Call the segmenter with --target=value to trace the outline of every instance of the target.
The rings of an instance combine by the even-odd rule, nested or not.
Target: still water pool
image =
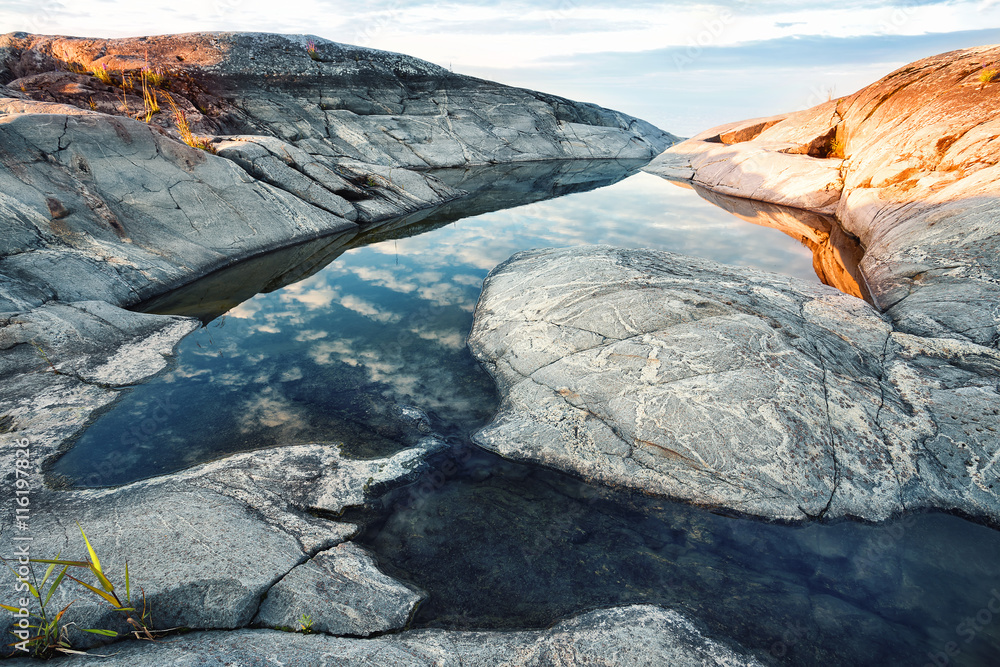
[[[419,435],[401,413],[400,406],[414,406],[429,414],[433,430],[446,436],[464,437],[490,419],[497,401],[492,381],[468,353],[465,342],[484,277],[491,269],[521,249],[596,243],[663,249],[782,272],[816,282],[811,253],[801,243],[773,229],[747,224],[700,199],[695,193],[645,173],[632,174],[638,165],[613,163],[555,163],[444,172],[440,176],[466,190],[479,189],[474,197],[401,221],[393,221],[356,238],[323,240],[257,261],[270,263],[227,271],[146,306],[145,310],[200,316],[207,324],[180,343],[174,364],[167,372],[136,388],[92,424],[52,471],[87,486],[119,484],[172,471],[237,451],[291,443],[338,440],[355,456],[381,456],[412,444]],[[270,292],[260,276],[276,275],[278,284],[304,273],[312,275]],[[241,294],[255,278],[259,284]]]
[[[386,571],[429,592],[413,623],[420,627],[489,628],[542,627],[565,615],[612,604],[655,603],[681,610],[717,637],[731,637],[769,664],[997,664],[1000,647],[1000,571],[1000,532],[943,513],[914,515],[876,526],[847,522],[786,526],[727,516],[626,492],[597,488],[553,471],[507,462],[469,445],[469,435],[491,418],[498,401],[493,384],[464,347],[475,305],[486,273],[519,249],[598,243],[662,249],[816,280],[813,252],[797,238],[746,222],[704,201],[693,191],[636,171],[638,164],[573,162],[442,171],[441,178],[475,194],[466,199],[351,235],[315,241],[244,263],[149,303],[144,310],[198,316],[206,325],[181,342],[171,366],[156,378],[131,389],[107,412],[97,416],[49,474],[80,486],[116,485],[176,470],[237,451],[294,443],[336,440],[353,457],[382,456],[406,447],[432,431],[452,446],[433,461],[428,477],[373,502],[355,517],[367,526],[359,541],[373,551]],[[428,418],[414,421],[414,407]]]

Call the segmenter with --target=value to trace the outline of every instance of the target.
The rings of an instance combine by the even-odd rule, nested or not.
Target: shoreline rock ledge
[[[1000,62],[1000,46],[951,52],[908,65],[855,94],[802,112],[720,126],[670,148],[646,167],[647,171],[724,194],[835,215],[843,229],[859,239],[865,253],[859,268],[878,308],[828,287],[663,252],[596,247],[522,252],[492,271],[478,305],[469,347],[496,378],[503,397],[499,416],[474,439],[502,455],[552,466],[604,482],[771,519],[795,520],[847,516],[879,521],[904,511],[932,508],[954,511],[997,525],[1000,521],[1000,158],[1000,85],[979,74]]]

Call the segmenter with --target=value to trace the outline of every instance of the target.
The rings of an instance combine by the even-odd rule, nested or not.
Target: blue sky
[[[86,36],[123,36],[209,30],[242,30],[313,34],[328,39],[411,54],[461,72],[602,104],[639,116],[675,133],[687,135],[721,122],[806,107],[825,100],[828,94],[845,95],[914,59],[957,48],[1000,42],[1000,0],[918,0],[817,2],[781,0],[682,2],[563,0],[536,2],[474,2],[306,0],[277,4],[270,0],[173,0],[169,3],[138,3],[121,0],[5,0],[0,7],[0,29]]]

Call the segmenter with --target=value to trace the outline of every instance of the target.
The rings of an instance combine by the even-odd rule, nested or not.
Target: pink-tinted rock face
[[[709,130],[666,151],[646,169],[670,178],[686,178],[720,193],[836,214],[844,230],[858,238],[866,253],[860,265],[875,302],[901,330],[917,335],[953,337],[996,348],[1000,337],[998,242],[1000,203],[1000,82],[989,82],[987,73],[1000,67],[1000,46],[984,46],[935,56],[904,67],[856,93],[783,118],[770,125],[757,119]]]

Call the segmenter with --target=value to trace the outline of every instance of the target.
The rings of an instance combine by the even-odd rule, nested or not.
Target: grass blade
[[[66,565],[61,572],[54,581],[47,595],[43,605],[47,604],[57,588],[61,583],[67,572],[70,565]]]
[[[44,589],[45,584],[49,577],[50,577],[56,566],[56,563],[51,563],[47,569],[39,586],[39,587]],[[58,553],[56,557],[58,559],[59,555]]]
[[[92,547],[82,527],[78,522],[78,527],[84,540],[93,566],[96,570],[97,574],[101,572],[101,567],[99,559],[95,551]]]
[[[61,565],[66,565],[76,567],[90,568],[91,563],[87,561],[52,560],[48,559],[31,559],[31,563],[41,563]]]
[[[13,613],[16,614],[20,613],[20,609],[18,608],[3,604],[0,604],[0,608],[4,609]]]
[[[73,603],[74,602],[70,602],[56,615],[54,619],[50,625],[50,627],[55,627],[58,622],[64,614]]]
[[[114,593],[114,587],[112,583],[106,578],[101,570],[92,566],[90,569],[97,578],[105,590],[110,593]]]
[[[114,596],[72,576],[67,574],[66,576],[99,596],[111,604],[116,609],[120,609],[120,602]]]
[[[80,628],[82,631],[95,634],[112,637],[117,637],[118,633],[112,630]]]
[[[23,643],[30,644],[35,643],[42,640],[44,638],[41,636],[35,636],[37,637],[30,638]],[[13,647],[23,642],[16,642],[6,645]]]

